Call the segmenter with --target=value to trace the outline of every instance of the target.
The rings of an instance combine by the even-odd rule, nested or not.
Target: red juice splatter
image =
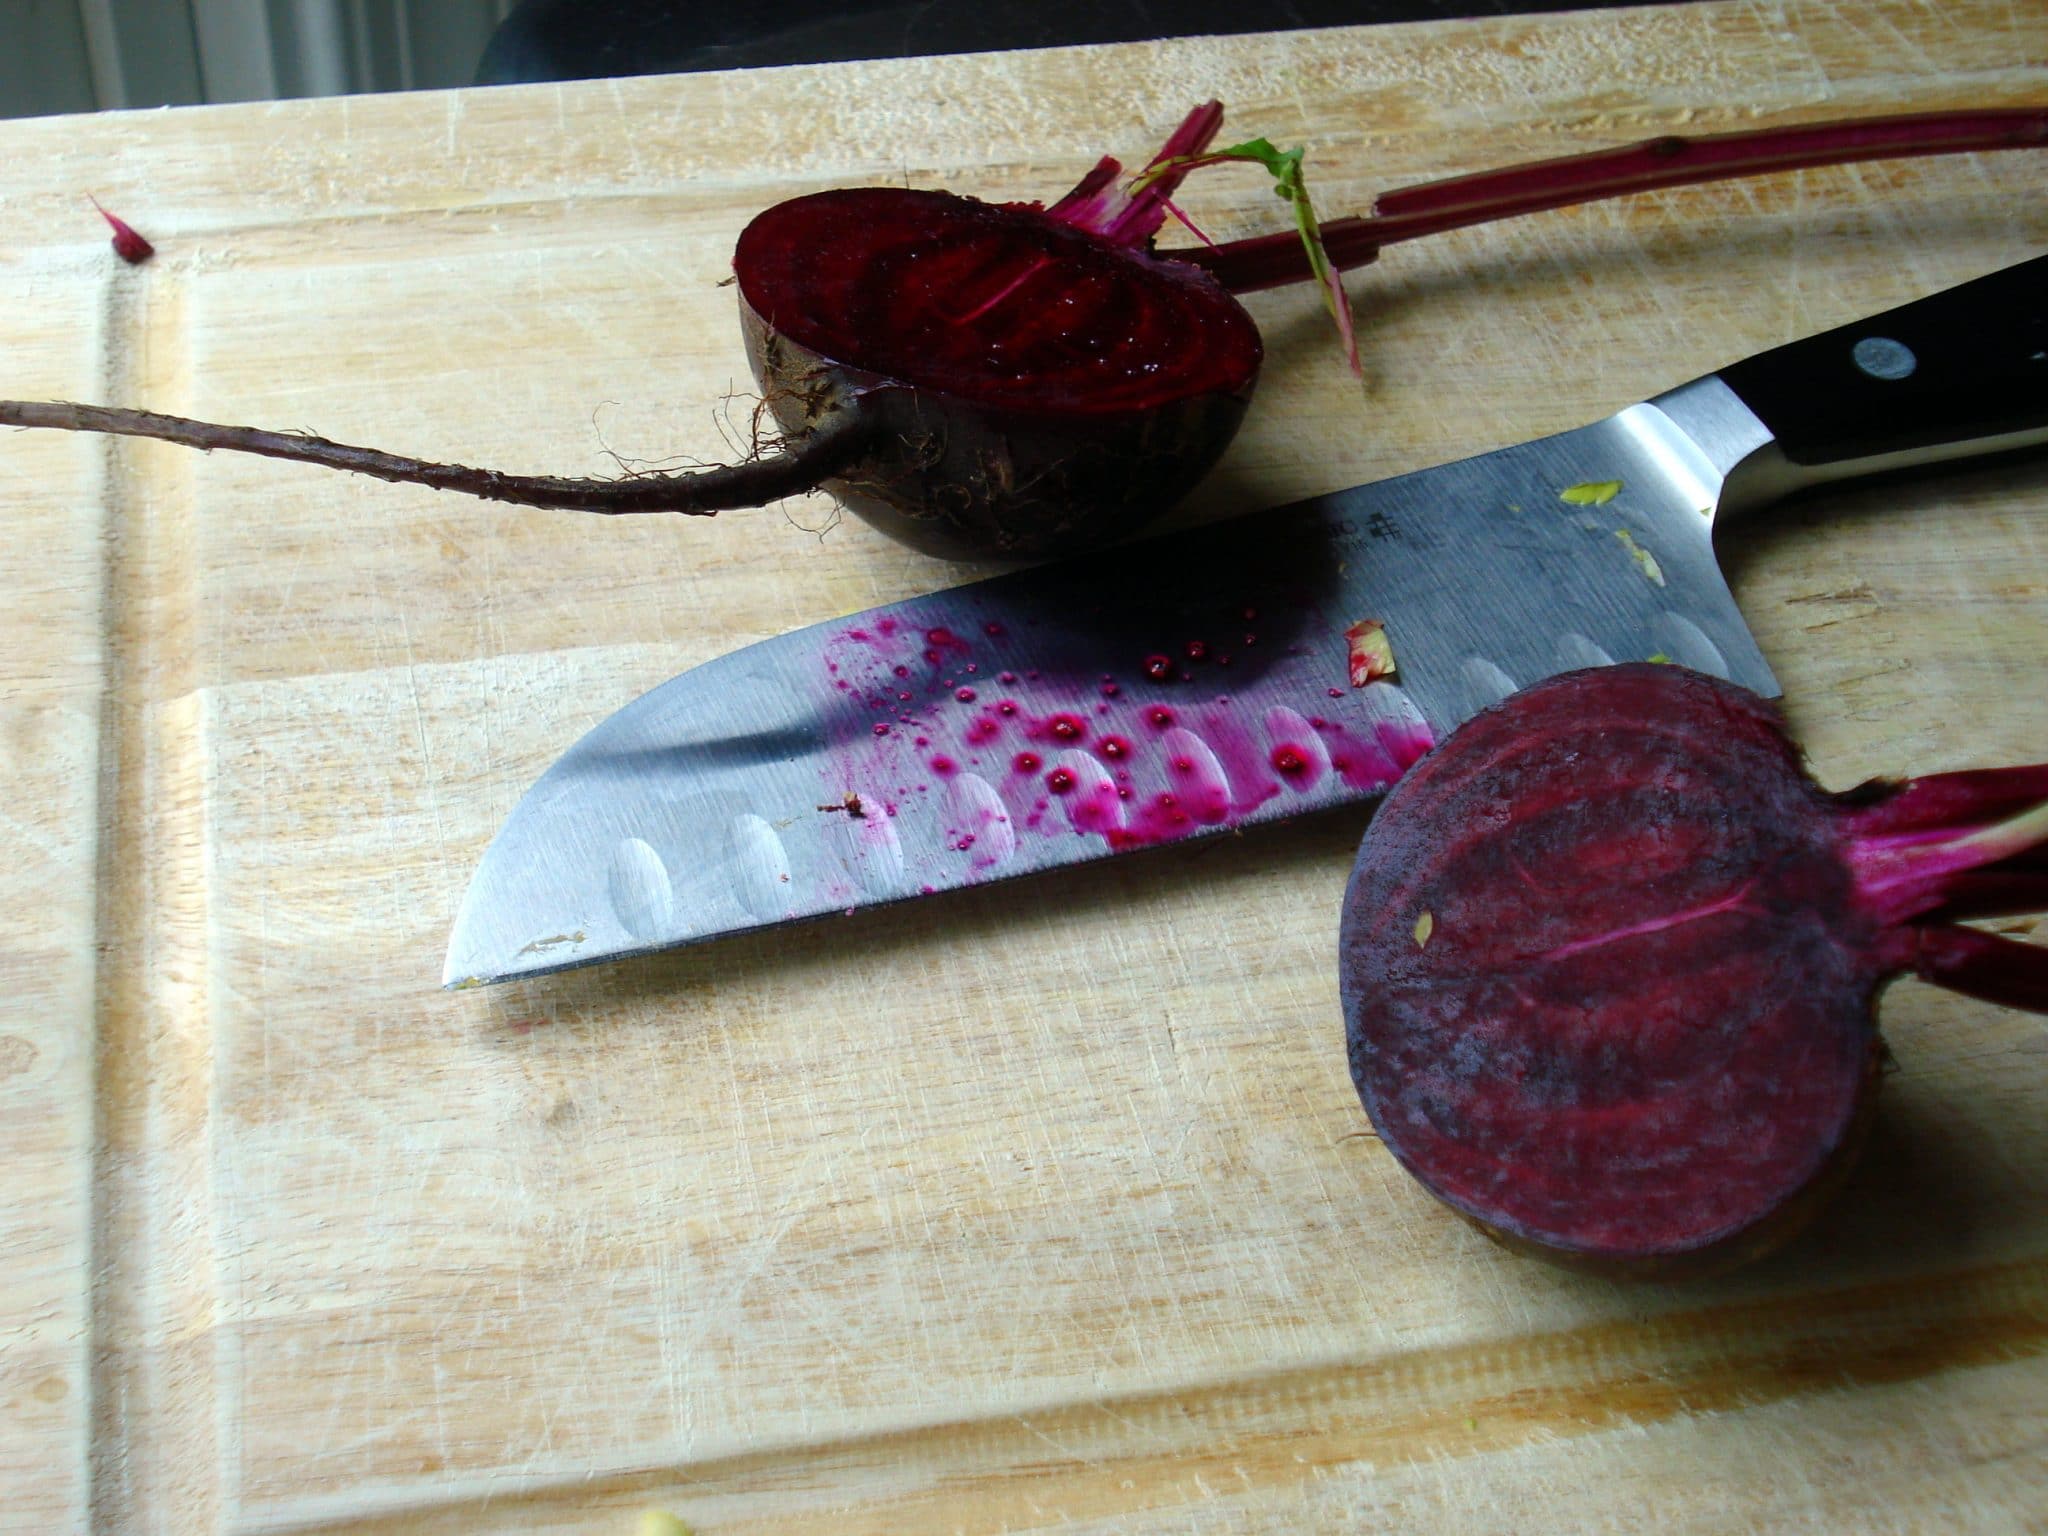
[[[1128,740],[1119,736],[1107,736],[1098,741],[1096,750],[1101,757],[1114,761],[1121,761],[1127,758],[1132,750]]]
[[[1061,761],[1073,781],[1065,807],[1069,823],[1076,832],[1112,837],[1124,825],[1124,810],[1117,787],[1100,764],[1078,753],[1069,753]]]
[[[1005,699],[999,702],[996,707],[999,714],[1008,717],[1015,716],[1018,712],[1018,706],[1014,700]]]
[[[1077,782],[1074,774],[1062,766],[1053,770],[1046,778],[1047,787],[1052,794],[1062,796],[1069,794],[1075,787]]]
[[[1042,765],[1042,760],[1036,752],[1024,751],[1017,754],[1012,763],[1016,773],[1026,775],[1036,774]]]
[[[1173,725],[1176,718],[1172,709],[1162,705],[1155,705],[1146,710],[1146,720],[1156,729],[1164,729]]]
[[[1163,740],[1176,797],[1172,808],[1176,816],[1190,816],[1206,825],[1219,824],[1232,813],[1233,801],[1229,777],[1209,743],[1191,731],[1177,727],[1168,731]]]
[[[1208,656],[1208,647],[1205,641],[1198,639],[1194,639],[1187,642],[1183,648],[1183,653],[1190,662],[1201,662]]]
[[[983,712],[965,730],[965,739],[971,744],[978,745],[988,742],[1000,733],[1000,723],[992,716]]]
[[[936,755],[929,760],[929,767],[934,774],[942,777],[949,777],[959,772],[957,763],[950,757],[943,755]]]
[[[1317,786],[1333,767],[1328,749],[1316,732],[1318,727],[1286,706],[1275,706],[1267,711],[1264,722],[1268,738],[1273,744],[1269,762],[1291,790],[1305,792]]]
[[[1163,654],[1154,654],[1147,657],[1142,664],[1142,669],[1147,677],[1154,681],[1163,682],[1172,679],[1175,674],[1175,665],[1171,658]]]
[[[963,703],[974,702],[977,696],[974,689],[970,687],[960,687],[955,694],[956,700]]]
[[[1046,728],[1053,737],[1062,741],[1076,741],[1085,733],[1085,726],[1079,717],[1066,713],[1053,715],[1047,722]]]

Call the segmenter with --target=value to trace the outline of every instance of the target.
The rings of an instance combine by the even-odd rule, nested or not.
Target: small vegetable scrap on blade
[[[1375,680],[1395,677],[1397,668],[1391,644],[1382,622],[1376,619],[1363,619],[1348,627],[1345,632],[1348,656],[1348,675],[1351,688],[1362,688]]]
[[[1397,783],[1365,834],[1344,903],[1339,962],[1352,1077],[1379,1138],[1430,1192],[1494,1237],[1549,1259],[1622,1276],[1709,1272],[1754,1258],[1789,1238],[1843,1181],[1870,1124],[1884,1051],[1874,1015],[1881,987],[1902,972],[2006,1006],[2048,1013],[2048,948],[1964,926],[1960,919],[2048,908],[2048,764],[1945,773],[1827,794],[1811,781],[1775,710],[1747,690],[1679,666],[1636,663],[1564,674],[1516,694],[1466,722]]]

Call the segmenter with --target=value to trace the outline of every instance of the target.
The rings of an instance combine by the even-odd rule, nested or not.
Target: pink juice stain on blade
[[[936,836],[948,853],[965,856],[957,876],[971,879],[1008,860],[1021,839],[1086,837],[1120,850],[1163,843],[1240,822],[1276,799],[1308,798],[1334,778],[1365,792],[1389,787],[1433,742],[1428,726],[1396,683],[1379,681],[1323,699],[1323,688],[1302,688],[1304,708],[1246,705],[1202,687],[1227,682],[1222,655],[1199,640],[1183,644],[1165,667],[1160,654],[1133,657],[1134,673],[1076,674],[1055,693],[1037,670],[1019,669],[1004,625],[981,625],[971,641],[955,628],[885,619],[841,632],[828,646],[824,667],[839,698],[879,722],[828,756],[826,796],[852,789],[947,821]]]

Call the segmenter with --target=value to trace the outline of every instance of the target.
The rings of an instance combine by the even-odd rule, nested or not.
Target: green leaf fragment
[[[1623,481],[1616,480],[1582,482],[1566,488],[1558,493],[1560,501],[1571,505],[1584,506],[1603,505],[1613,500],[1623,488]]]
[[[1628,529],[1618,529],[1614,535],[1624,546],[1647,578],[1660,588],[1666,584],[1661,568],[1650,551],[1640,545]]]
[[[1199,167],[1226,161],[1247,161],[1262,165],[1275,179],[1275,194],[1289,204],[1314,277],[1345,348],[1348,366],[1356,377],[1363,377],[1349,301],[1339,273],[1329,259],[1303,176],[1304,147],[1281,151],[1264,136],[1225,148],[1155,163],[1133,181],[1129,190],[1134,194],[1148,182],[1170,170]]]

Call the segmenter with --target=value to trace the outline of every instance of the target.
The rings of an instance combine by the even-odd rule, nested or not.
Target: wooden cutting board
[[[522,789],[589,725],[668,675],[753,639],[960,579],[810,501],[703,522],[530,514],[229,456],[21,432],[0,436],[0,1154],[0,1528],[41,1532],[622,1532],[656,1506],[705,1531],[2038,1530],[2048,1473],[2048,1051],[2041,1021],[1900,984],[1883,1005],[1897,1068],[1870,1156],[1838,1208],[1790,1252],[1722,1282],[1626,1289],[1502,1253],[1432,1205],[1368,1137],[1340,1053],[1332,936],[1361,812],[499,990],[437,991],[443,940],[473,862]],[[619,458],[722,457],[748,411],[726,262],[749,213],[796,191],[877,180],[1044,198],[1106,151],[1140,158],[1195,100],[1223,97],[1235,132],[1303,144],[1326,211],[1416,179],[1673,131],[2048,99],[2048,11],[2003,0],[1749,3],[0,124],[0,394],[123,401],[518,469],[606,473]],[[2047,158],[2034,153],[1796,174],[1554,214],[1398,249],[1355,282],[1367,381],[1347,380],[1312,293],[1258,296],[1271,359],[1246,431],[1187,517],[1258,507],[1578,424],[1735,357],[2048,250]],[[2048,741],[2048,479],[2034,463],[1826,496],[1728,535],[1731,575],[1824,779],[2040,758]],[[1256,173],[1198,180],[1188,210],[1218,238],[1280,225]],[[114,261],[86,192],[144,228],[161,254],[139,270]]]

